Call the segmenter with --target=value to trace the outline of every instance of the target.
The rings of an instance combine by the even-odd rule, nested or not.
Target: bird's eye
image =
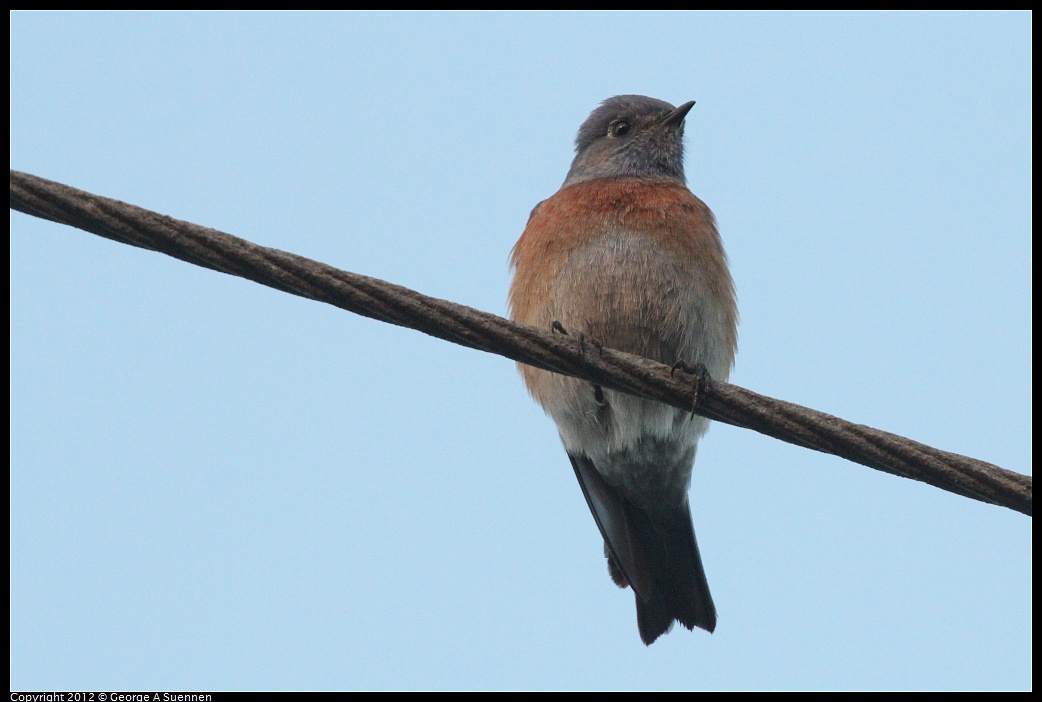
[[[621,121],[613,122],[609,127],[609,136],[616,137],[616,138],[623,137],[628,134],[631,128],[630,124],[628,122],[619,120]]]

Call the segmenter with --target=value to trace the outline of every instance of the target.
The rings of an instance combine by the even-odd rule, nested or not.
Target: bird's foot
[[[579,345],[580,352],[584,360],[588,359],[587,346],[587,342],[596,349],[599,355],[603,355],[603,343],[592,337],[588,339],[582,332],[577,332],[575,336],[576,340]],[[554,319],[550,326],[551,331],[565,335],[570,335],[566,328],[558,321]]]
[[[671,368],[670,374],[672,378],[676,371],[680,370],[687,374],[695,376],[694,381],[695,389],[691,413],[693,417],[696,413],[696,410],[701,400],[708,388],[712,380],[707,369],[703,363],[696,363],[694,367],[690,366],[682,360],[678,360]]]

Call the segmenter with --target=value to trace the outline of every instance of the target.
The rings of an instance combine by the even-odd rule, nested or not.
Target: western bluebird
[[[509,295],[510,316],[517,322],[546,328],[562,326],[567,332],[591,338],[604,345],[667,363],[703,364],[713,378],[726,379],[733,364],[737,335],[737,311],[733,284],[712,211],[686,187],[682,145],[684,121],[694,101],[678,106],[645,96],[623,95],[604,100],[580,127],[576,140],[576,155],[560,191],[536,206],[509,259],[515,272]],[[687,497],[698,440],[707,430],[709,420],[664,404],[605,389],[575,379],[520,364],[520,372],[530,393],[553,419],[603,539],[610,577],[620,587],[634,588],[639,633],[648,645],[678,621],[687,628],[715,629],[716,614],[695,537]]]

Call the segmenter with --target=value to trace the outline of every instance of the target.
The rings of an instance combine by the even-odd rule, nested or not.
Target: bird
[[[673,104],[642,95],[617,95],[601,102],[581,125],[575,140],[575,156],[560,190],[533,208],[524,231],[509,255],[513,276],[507,300],[512,321],[574,335],[585,350],[593,344],[643,356],[684,370],[697,369],[716,381],[729,378],[737,346],[738,313],[734,285],[713,212],[686,187],[683,144],[685,119],[695,103]],[[678,622],[713,633],[718,619],[694,533],[688,494],[698,442],[708,428],[708,420],[694,413],[519,363],[521,378],[534,399],[555,422],[563,445],[604,542],[609,575],[619,588],[633,588],[639,635],[648,646]]]

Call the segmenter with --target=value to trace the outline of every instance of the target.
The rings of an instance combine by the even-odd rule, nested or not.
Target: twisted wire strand
[[[88,231],[105,238],[162,253],[199,266],[248,279],[285,292],[325,303],[381,321],[414,329],[444,340],[589,381],[600,386],[656,400],[725,423],[753,430],[799,446],[835,455],[878,470],[919,481],[967,497],[1032,515],[1032,478],[969,457],[943,451],[909,439],[705,377],[674,372],[669,366],[608,348],[593,347],[572,336],[518,324],[492,314],[433,297],[382,280],[344,271],[308,258],[259,245],[234,236],[11,169],[10,178],[10,209]]]

